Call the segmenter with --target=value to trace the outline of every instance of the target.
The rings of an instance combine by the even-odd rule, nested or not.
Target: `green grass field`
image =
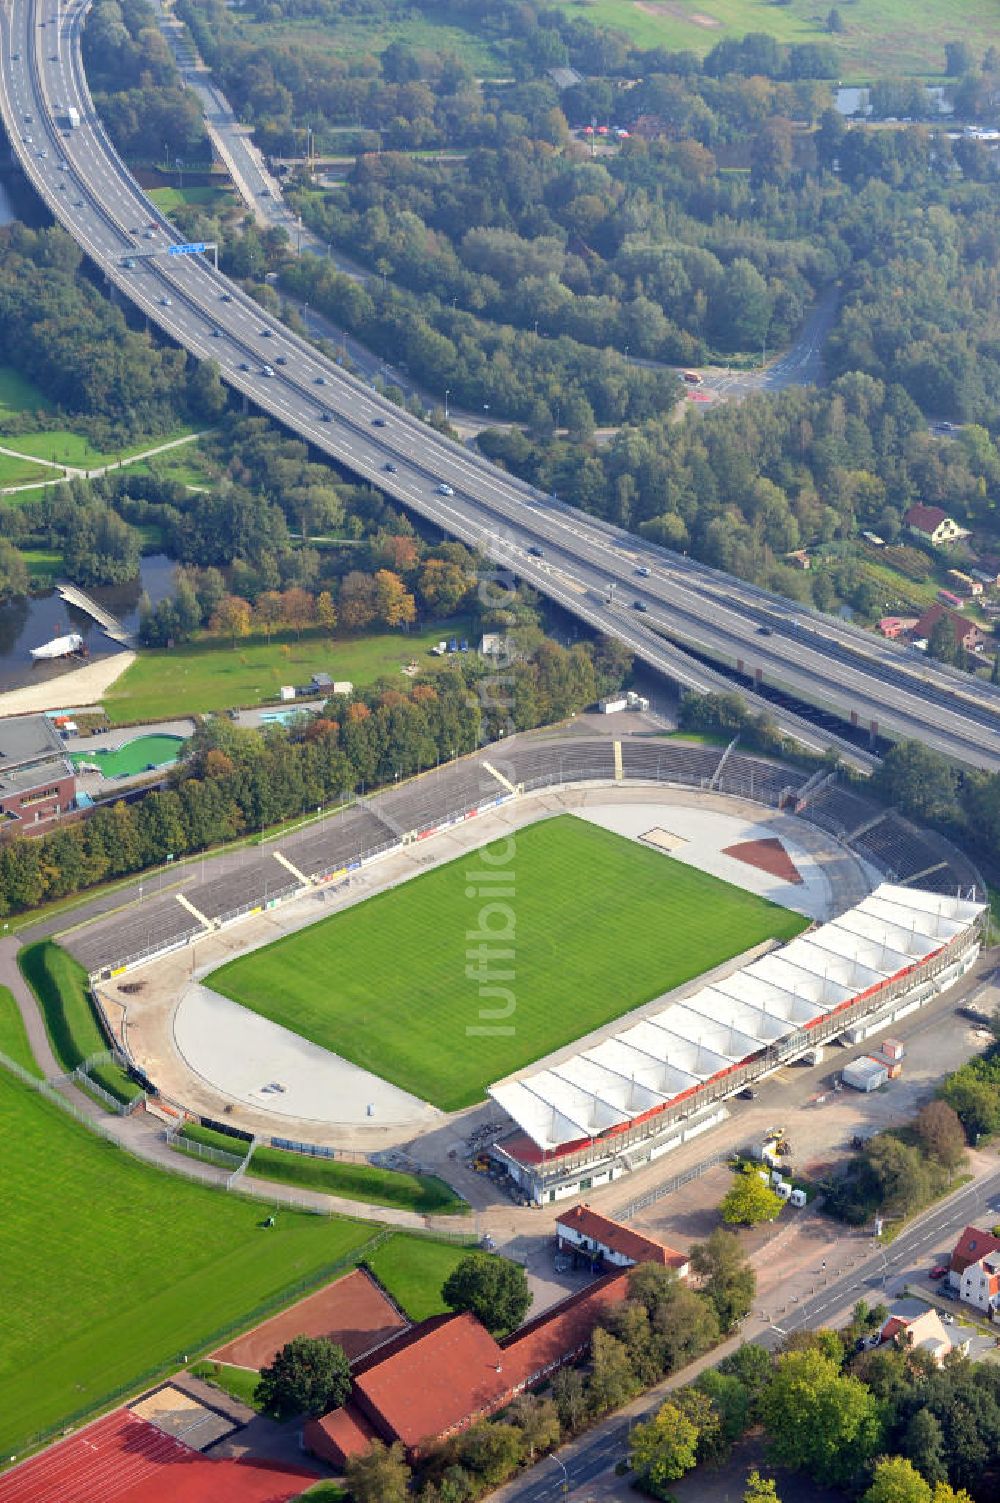
[[[7,987],[0,986],[0,1051],[30,1073],[42,1079],[43,1073],[34,1058],[18,1005],[13,995]]]
[[[51,940],[41,940],[24,947],[18,954],[19,967],[38,1001],[52,1049],[64,1071],[73,1071],[88,1057],[106,1050],[108,1046],[92,1005],[85,971],[68,953]],[[109,1062],[94,1066],[90,1074],[103,1088],[122,1101],[129,1101],[139,1094],[139,1089],[119,1064]]]
[[[416,1322],[445,1312],[447,1308],[440,1296],[440,1290],[452,1270],[470,1252],[470,1247],[410,1237],[398,1232],[380,1244],[364,1261],[400,1307]]]
[[[324,27],[311,20],[266,22],[258,24],[245,24],[241,29],[248,41],[257,46],[288,47],[297,52],[333,53],[344,58],[381,54],[393,41],[403,41],[407,46],[436,55],[453,54],[465,61],[477,74],[494,75],[500,66],[500,60],[488,42],[473,32],[412,10],[399,19],[389,18],[373,22],[344,15],[338,18],[334,26]]]
[[[259,1375],[255,1370],[237,1367],[210,1360],[204,1360],[193,1365],[189,1370],[191,1376],[201,1378],[237,1400],[260,1412],[260,1407],[255,1400],[255,1394],[259,1379]]]
[[[62,475],[49,467],[38,464],[31,460],[0,453],[0,487],[19,485],[42,480],[59,480]]]
[[[788,939],[807,926],[803,917],[567,814],[519,831],[511,870],[515,894],[508,900],[516,928],[511,942],[516,1010],[494,1034],[482,1035],[480,1009],[498,1005],[479,1000],[479,982],[466,976],[466,952],[486,899],[466,896],[467,873],[477,865],[475,855],[461,858],[221,967],[210,976],[212,988],[450,1112],[481,1099],[487,1085],[771,936]]]
[[[317,1282],[342,1259],[353,1260],[378,1229],[373,1225],[281,1211],[274,1229],[261,1228],[262,1206],[176,1178],[111,1147],[0,1069],[0,1119],[4,1126],[3,1214],[0,1218],[0,1266],[3,1270],[3,1340],[0,1344],[0,1452],[6,1459],[38,1432],[103,1402],[123,1385],[135,1385],[152,1371],[203,1351],[238,1323],[251,1324],[256,1310],[307,1280]]]
[[[706,53],[723,37],[762,31],[785,43],[828,41],[836,47],[844,82],[905,74],[939,75],[943,70],[945,42],[965,40],[980,56],[997,36],[997,12],[994,0],[923,0],[916,6],[909,0],[863,0],[838,6],[846,30],[837,36],[828,35],[824,24],[830,6],[818,6],[811,0],[791,0],[787,5],[775,5],[772,0],[554,0],[569,13],[627,33],[640,45]]]
[[[164,214],[169,215],[182,206],[195,206],[206,209],[210,213],[223,215],[237,208],[238,202],[233,189],[222,186],[199,185],[179,188],[170,186],[146,190],[148,196]]]
[[[263,637],[239,640],[234,649],[228,640],[212,636],[175,649],[144,650],[102,699],[112,723],[154,720],[172,717],[179,702],[190,715],[242,706],[254,706],[277,697],[281,685],[307,683],[314,672],[327,671],[335,680],[346,679],[361,687],[383,676],[399,677],[402,666],[415,658],[426,671],[441,661],[428,656],[430,647],[443,637],[468,635],[468,620],[442,621],[421,632],[384,631],[357,637],[330,634],[318,628],[304,631],[299,641],[293,632],[274,633],[269,644]]]
[[[370,1164],[323,1158],[272,1147],[257,1147],[246,1171],[251,1178],[315,1190],[335,1196],[427,1214],[454,1214],[466,1209],[465,1203],[445,1182],[433,1175],[417,1175],[379,1168]],[[182,1130],[180,1137],[237,1155],[245,1154],[245,1141],[198,1124],[188,1123]]]
[[[0,445],[10,448],[29,458],[44,459],[78,468],[96,468],[116,465],[119,460],[144,453],[149,449],[186,435],[193,431],[189,425],[157,437],[150,437],[113,451],[102,451],[95,448],[87,437],[67,429],[7,436],[0,434]],[[2,427],[2,413],[0,413],[0,427]]]

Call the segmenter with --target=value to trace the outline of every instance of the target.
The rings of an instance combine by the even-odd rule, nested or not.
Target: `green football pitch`
[[[4,1142],[0,1234],[0,1454],[6,1459],[39,1432],[108,1400],[120,1387],[136,1384],[155,1369],[203,1349],[215,1334],[240,1322],[249,1325],[254,1311],[345,1259],[351,1261],[380,1229],[375,1225],[281,1211],[272,1230],[260,1226],[268,1207],[182,1180],[144,1164],[102,1141],[0,1068],[0,1118]]]
[[[509,850],[506,841],[458,859],[221,967],[208,978],[213,989],[449,1112],[481,1099],[487,1085],[772,936],[790,939],[807,925],[801,916],[569,814],[542,821],[518,832]],[[498,951],[481,980],[473,953],[484,941]],[[480,997],[480,986],[510,990],[514,1007],[506,995]],[[483,871],[501,874],[499,881],[474,875]]]

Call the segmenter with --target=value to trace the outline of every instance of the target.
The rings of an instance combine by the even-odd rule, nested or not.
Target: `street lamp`
[[[557,1454],[553,1452],[550,1453],[551,1459],[559,1465],[563,1474],[563,1480],[561,1490],[564,1494],[568,1494],[570,1490],[569,1474],[565,1464]]]
[[[445,421],[448,421],[449,415],[449,405],[450,389],[445,388],[444,397],[444,415]]]

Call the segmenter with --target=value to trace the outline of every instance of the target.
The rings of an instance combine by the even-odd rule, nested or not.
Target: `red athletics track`
[[[286,1503],[318,1479],[316,1472],[268,1464],[207,1458],[122,1408],[0,1476],[0,1503]]]

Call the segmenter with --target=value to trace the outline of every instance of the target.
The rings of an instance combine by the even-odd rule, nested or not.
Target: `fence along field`
[[[476,851],[222,966],[206,979],[209,987],[449,1112],[481,1100],[488,1084],[770,937],[790,939],[808,922],[791,911],[566,814],[519,830],[511,866],[516,1013],[510,1035],[480,1036],[466,1031],[479,1023],[478,983],[466,976],[468,936],[486,899],[465,895],[478,863]]]

